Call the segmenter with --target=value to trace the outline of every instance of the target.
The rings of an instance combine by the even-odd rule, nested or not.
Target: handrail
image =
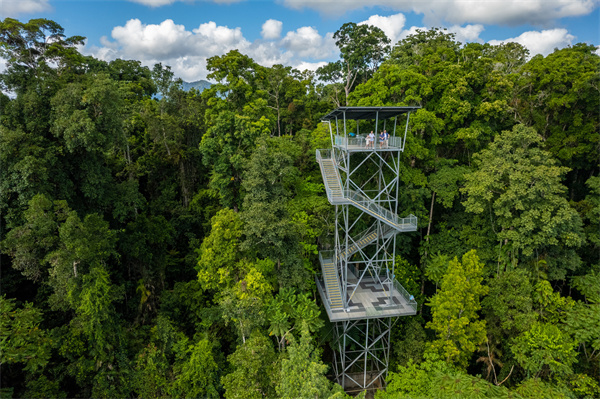
[[[412,214],[404,218],[400,218],[392,212],[379,205],[371,199],[362,195],[356,191],[350,190],[345,190],[344,195],[349,201],[355,204],[360,208],[367,211],[374,216],[378,216],[388,223],[389,223],[402,230],[409,230],[413,231],[417,229],[417,218]]]
[[[382,317],[382,311],[372,308],[360,309],[359,311],[341,312],[333,313],[333,309],[328,301],[323,301],[327,313],[330,319],[335,318],[335,321],[360,319],[367,318],[373,318]],[[405,299],[410,309],[416,314],[417,310],[417,304],[415,300],[410,300],[410,296],[400,283],[394,280],[394,287],[399,294]],[[324,298],[324,282],[315,277],[316,284],[321,298]]]
[[[401,137],[399,137],[393,136],[389,138],[389,146],[392,147],[396,147],[403,151],[404,149],[404,145],[403,141]]]
[[[377,203],[371,199],[353,190],[341,190],[342,186],[341,181],[337,172],[337,168],[333,164],[336,180],[340,185],[340,190],[341,196],[333,197],[333,191],[329,186],[326,177],[325,180],[325,187],[328,199],[333,203],[342,203],[348,201],[371,214],[372,216],[380,218],[385,222],[400,230],[407,231],[416,231],[417,227],[417,219],[414,215],[410,215],[404,218],[400,218],[395,214]],[[322,165],[320,161],[327,160],[332,160],[332,155],[333,151],[329,149],[318,149],[316,152],[317,161]],[[326,173],[322,167],[321,171],[324,177]]]
[[[407,302],[408,306],[410,306],[416,314],[417,308],[417,303],[414,298],[414,296],[411,300],[412,295],[410,295],[402,285],[395,279],[393,279],[394,288],[400,293]]]
[[[321,266],[323,279],[325,282],[326,276],[324,266],[324,260],[322,256],[321,252],[319,252],[319,261]],[[328,289],[327,286],[326,281],[325,284],[325,289],[327,294],[327,298],[329,298],[331,297]]]
[[[321,172],[323,177],[326,194],[328,198],[331,203],[341,203],[345,202],[343,194],[343,189],[342,184],[332,157],[332,151],[328,149],[322,149],[316,151],[316,155],[317,161],[320,165]],[[323,161],[331,162],[331,168],[333,168],[333,172],[334,176],[331,175],[332,172],[327,172],[325,169],[325,165]],[[328,174],[331,179],[333,177],[336,183],[337,183],[337,187],[330,187],[328,178]]]
[[[345,251],[340,251],[340,255],[346,258],[348,258],[354,254],[360,249],[368,245],[374,241],[379,237],[379,234],[376,235],[374,239],[368,242],[363,245],[359,245],[359,242],[369,235],[376,231],[376,225],[372,225],[371,227],[356,236],[352,238],[352,243],[347,247],[351,247],[355,246],[354,250],[350,250],[346,255]],[[390,233],[394,233],[398,230],[389,225],[385,224],[382,231],[382,235],[384,238],[388,237]]]
[[[332,159],[332,150],[330,149],[317,149],[316,152],[316,157],[317,161],[321,160],[322,159]]]
[[[363,134],[355,137],[348,137],[340,135],[334,135],[334,146],[341,147],[346,149],[350,146],[354,146],[366,148],[366,138]],[[383,145],[380,144],[379,137],[380,136],[376,135],[373,144],[368,149],[376,149],[399,148],[400,150],[404,150],[403,145],[404,145],[403,141],[401,137],[392,136],[388,137],[387,143]]]
[[[334,268],[335,274],[334,273],[335,282],[335,286],[340,289],[340,296],[341,294],[341,287],[338,273],[337,272],[337,267],[334,261],[334,257],[335,251],[330,250],[326,251],[319,251],[319,259],[321,266],[323,278],[324,283],[328,301],[331,302],[331,294],[328,289],[327,278],[324,267],[325,261],[332,263]]]

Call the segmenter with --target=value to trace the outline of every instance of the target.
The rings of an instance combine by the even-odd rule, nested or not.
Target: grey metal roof
[[[388,107],[340,107],[321,118],[323,120],[341,119],[345,118],[352,120],[375,119],[387,119],[421,108],[420,106],[406,106],[402,107],[398,106],[392,106]]]

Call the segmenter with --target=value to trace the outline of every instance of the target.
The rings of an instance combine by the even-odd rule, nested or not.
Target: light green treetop
[[[437,339],[431,343],[431,350],[438,353],[450,363],[465,366],[478,345],[485,341],[486,334],[485,321],[480,321],[477,313],[481,307],[479,298],[487,293],[488,288],[482,284],[483,265],[479,260],[475,250],[471,250],[462,257],[462,262],[455,258],[449,263],[447,271],[441,283],[441,290],[433,296],[430,303],[433,319],[426,325],[437,333]]]

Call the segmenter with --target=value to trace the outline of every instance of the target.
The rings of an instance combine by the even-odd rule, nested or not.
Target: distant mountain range
[[[213,84],[205,80],[198,80],[200,81],[188,82],[183,81],[182,88],[183,90],[188,91],[193,88],[194,88],[200,92],[211,87],[212,85]]]

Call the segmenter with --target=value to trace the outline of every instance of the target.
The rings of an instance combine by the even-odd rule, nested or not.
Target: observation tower
[[[394,317],[416,315],[417,303],[394,277],[397,234],[417,230],[417,219],[413,214],[400,218],[397,199],[400,188],[400,157],[404,149],[410,113],[421,107],[341,107],[326,115],[322,120],[329,125],[332,148],[316,150],[316,157],[319,164],[329,202],[335,206],[335,240],[333,247],[318,253],[323,275],[315,280],[330,321],[334,324],[334,356],[333,369],[338,383],[349,393],[385,387],[390,351],[390,333]],[[385,130],[390,136],[386,141],[380,141],[380,133]],[[374,141],[368,139],[372,130]]]

